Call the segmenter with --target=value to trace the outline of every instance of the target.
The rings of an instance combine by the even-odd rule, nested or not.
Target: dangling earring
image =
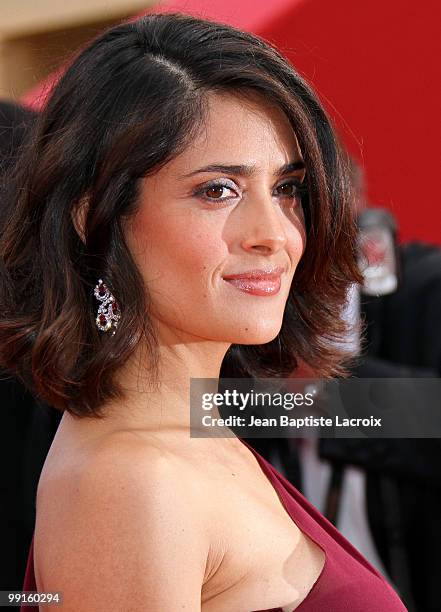
[[[113,331],[112,335],[114,335],[120,319],[121,315],[119,307],[113,295],[108,288],[100,278],[98,283],[95,287],[94,294],[97,300],[101,302],[98,308],[96,319],[96,324],[99,330],[105,332],[109,331],[113,326]]]

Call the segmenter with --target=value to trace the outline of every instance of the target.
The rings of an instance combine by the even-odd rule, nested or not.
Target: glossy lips
[[[251,270],[238,274],[223,276],[224,280],[238,289],[247,293],[258,296],[268,296],[277,294],[280,290],[281,284],[281,275],[285,269],[281,267],[277,267],[269,270]]]

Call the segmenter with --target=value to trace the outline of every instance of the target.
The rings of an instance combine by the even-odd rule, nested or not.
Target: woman
[[[189,438],[189,379],[225,376],[285,376],[302,360],[324,377],[343,373],[341,354],[333,343],[345,330],[338,315],[349,283],[358,279],[354,256],[354,232],[345,164],[326,116],[312,92],[283,57],[259,38],[222,25],[180,14],[152,15],[107,31],[78,56],[57,85],[43,113],[11,198],[17,203],[1,242],[3,319],[1,323],[1,364],[17,374],[44,400],[65,412],[41,474],[37,496],[37,520],[25,587],[63,593],[62,610],[237,611],[264,610],[404,610],[403,605],[389,585],[279,473],[239,438]]]

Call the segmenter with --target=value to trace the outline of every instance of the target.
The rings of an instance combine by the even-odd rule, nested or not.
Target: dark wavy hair
[[[347,157],[340,149],[327,116],[311,88],[280,53],[261,38],[226,25],[179,13],[152,14],[106,31],[79,54],[56,85],[37,122],[29,144],[14,174],[4,204],[9,212],[0,234],[0,366],[19,378],[37,397],[62,411],[67,410],[75,415],[101,417],[105,400],[125,397],[114,375],[142,341],[147,345],[153,381],[157,375],[158,347],[149,313],[150,297],[123,237],[122,222],[136,212],[141,179],[155,172],[189,146],[206,118],[208,93],[221,92],[249,96],[262,95],[285,113],[298,139],[307,170],[307,193],[303,199],[307,236],[306,249],[296,271],[285,310],[281,331],[273,341],[262,345],[231,345],[222,364],[221,376],[245,377],[287,376],[303,361],[320,377],[344,376],[345,351],[337,343],[348,330],[340,315],[349,283],[360,280],[355,257],[355,228]],[[123,317],[114,336],[99,331],[94,321],[97,304],[92,292],[98,278],[103,278],[119,302]],[[86,198],[89,206],[82,241],[73,224],[73,213]]]

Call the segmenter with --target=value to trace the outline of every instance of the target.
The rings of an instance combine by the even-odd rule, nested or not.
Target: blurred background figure
[[[37,115],[35,111],[14,102],[6,100],[0,100],[0,172],[4,172],[12,167],[25,138]]]
[[[366,510],[370,529],[382,564],[399,591],[409,610],[421,612],[434,612],[440,607],[439,584],[441,573],[441,532],[438,525],[441,512],[441,441],[437,439],[322,439],[319,446],[320,457],[330,462],[331,468],[327,481],[326,514],[356,546],[363,550],[363,543],[355,540],[362,532],[356,527],[349,533],[351,524]],[[438,246],[419,241],[397,244],[396,219],[389,212],[380,208],[367,207],[363,189],[358,204],[361,250],[365,249],[361,267],[365,274],[365,284],[360,289],[360,315],[366,327],[364,346],[359,363],[353,370],[352,376],[364,378],[404,378],[437,377],[441,376],[441,250]],[[358,486],[363,508],[359,503],[359,511],[346,512],[345,505],[352,495],[347,485],[348,474],[367,474],[353,484],[352,496]],[[360,184],[361,169],[354,166],[354,175]],[[371,240],[366,249],[366,238]]]
[[[0,590],[21,590],[29,546],[34,527],[35,517],[35,498],[38,481],[43,464],[62,414],[52,408],[39,404],[17,379],[8,376],[0,370],[0,454],[0,540],[2,544],[0,558]],[[15,161],[26,145],[26,140],[37,116],[35,112],[18,104],[0,100],[0,227],[7,222],[8,212],[2,206],[1,190],[7,189],[8,178],[13,170]]]
[[[8,178],[13,170],[14,163],[21,152],[21,148],[25,145],[26,137],[28,135],[37,115],[35,111],[16,102],[0,99],[0,195],[7,186]],[[7,212],[2,204],[3,197],[0,201],[0,226],[4,222]]]

